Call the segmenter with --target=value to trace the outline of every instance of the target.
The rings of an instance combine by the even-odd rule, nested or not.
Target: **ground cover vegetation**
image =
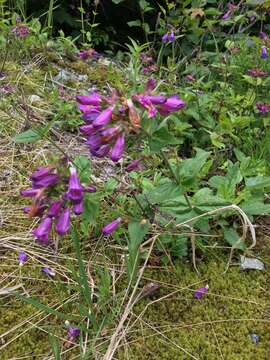
[[[270,2],[261,0],[230,2],[212,0],[192,1],[52,1],[41,2],[0,0],[0,99],[1,163],[0,191],[1,280],[0,295],[1,307],[1,359],[268,359],[270,314],[268,265],[269,261],[270,119],[270,65],[268,56],[270,45]],[[121,14],[121,20],[112,20],[114,13]]]

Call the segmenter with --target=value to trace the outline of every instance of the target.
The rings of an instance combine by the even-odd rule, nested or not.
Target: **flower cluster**
[[[266,104],[258,102],[257,104],[256,102],[256,107],[261,114],[265,114],[269,111],[270,107],[270,105],[268,104]]]
[[[154,90],[156,83],[155,79],[150,78],[145,87],[143,93],[133,95],[128,99],[114,92],[111,97],[105,97],[95,91],[88,95],[77,96],[76,98],[79,110],[82,112],[82,118],[86,123],[80,127],[80,131],[87,137],[86,143],[89,147],[91,155],[97,157],[102,158],[108,155],[112,161],[117,162],[122,158],[125,146],[125,134],[131,126],[133,130],[140,128],[140,117],[137,109],[134,104],[135,102],[148,112],[148,118],[153,118],[158,113],[162,116],[166,116],[181,109],[185,106],[185,102],[176,95],[168,97],[161,95],[155,95]]]
[[[30,34],[30,30],[28,26],[26,25],[21,24],[14,26],[11,30],[11,32],[15,34],[16,36],[20,38],[24,38],[28,36]]]
[[[80,51],[78,54],[78,57],[83,60],[87,60],[89,58],[97,57],[98,55],[97,51],[91,48],[89,49]]]
[[[54,224],[55,226],[55,231],[61,236],[65,235],[69,230],[71,213],[72,212],[76,215],[80,215],[83,211],[83,201],[85,192],[93,192],[96,190],[92,186],[85,188],[81,184],[75,168],[71,167],[69,176],[66,175],[67,169],[58,168],[54,165],[48,165],[50,166],[38,168],[30,177],[31,182],[32,180],[32,187],[21,191],[21,196],[33,198],[33,202],[31,206],[24,208],[24,212],[32,216],[36,216],[42,218],[37,228],[32,231],[37,241],[43,245],[49,245],[50,243],[49,236]]]
[[[176,95],[171,96],[167,97],[162,95],[156,95],[152,93],[156,85],[155,79],[150,78],[148,81],[142,94],[137,94],[133,96],[133,100],[139,103],[143,108],[147,110],[148,118],[153,118],[158,113],[162,116],[166,116],[173,112],[176,112],[185,107],[185,102]]]

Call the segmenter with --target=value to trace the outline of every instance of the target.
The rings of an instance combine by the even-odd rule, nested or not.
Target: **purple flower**
[[[100,148],[101,147],[103,143],[100,135],[96,134],[94,134],[89,136],[87,141],[86,144],[90,146],[90,149],[96,150]]]
[[[80,329],[75,327],[69,327],[68,331],[68,335],[69,339],[73,341],[77,337],[80,335]]]
[[[80,131],[84,134],[86,135],[90,135],[96,133],[97,129],[92,126],[94,125],[88,124],[87,125],[83,125],[79,127]]]
[[[66,194],[66,198],[70,200],[75,203],[82,201],[83,197],[84,190],[77,175],[76,169],[74,168],[70,168],[69,186]]]
[[[96,127],[103,126],[107,125],[110,121],[112,116],[113,110],[113,109],[114,108],[110,107],[100,113],[98,117],[93,121],[93,126]]]
[[[55,228],[57,233],[61,236],[65,235],[69,230],[70,226],[70,210],[67,206],[62,212],[58,218],[57,221]]]
[[[93,193],[96,192],[96,188],[93,186],[92,185],[88,186],[85,190],[85,192]]]
[[[77,96],[76,99],[80,104],[87,105],[99,105],[102,100],[102,98],[98,93],[94,92],[92,94],[85,96]]]
[[[48,175],[43,177],[36,181],[37,180],[32,180],[33,188],[38,189],[45,188],[56,184],[59,180],[59,178],[57,174],[50,174]]]
[[[257,68],[251,68],[253,69],[248,69],[247,72],[247,74],[253,77],[263,77],[267,75],[267,73]]]
[[[73,210],[75,215],[79,215],[83,213],[84,208],[83,201],[79,202],[81,203],[75,204],[73,206]]]
[[[34,171],[30,177],[31,180],[34,181],[38,181],[49,175],[52,172],[53,168],[52,166],[47,166],[49,167],[40,167],[35,171]]]
[[[231,16],[231,11],[230,10],[225,13],[224,14],[222,17],[223,20],[226,20],[230,18]]]
[[[176,39],[176,38],[173,31],[169,32],[168,32],[162,36],[162,43],[171,42],[175,41]]]
[[[59,215],[61,208],[63,204],[63,201],[61,200],[57,201],[54,201],[51,205],[47,212],[47,216],[52,217],[57,217]]]
[[[261,103],[257,102],[259,103],[256,103],[256,106],[260,113],[263,114],[267,113],[269,111],[270,107],[270,105]]]
[[[110,159],[115,162],[119,161],[122,158],[124,150],[125,144],[125,137],[124,133],[121,133],[116,140],[116,141],[111,150],[110,155]]]
[[[172,96],[168,98],[167,99],[165,103],[160,105],[159,110],[160,114],[163,115],[167,115],[172,112],[175,112],[185,107],[185,102],[177,96]]]
[[[41,190],[39,189],[34,189],[30,188],[32,189],[28,189],[22,190],[21,189],[20,194],[25,197],[39,197],[41,194]]]
[[[24,251],[20,251],[18,257],[19,262],[19,266],[23,266],[23,265],[27,260],[27,255]]]
[[[117,127],[110,127],[105,129],[104,129],[100,131],[100,134],[103,140],[107,142],[113,139],[118,132],[119,132],[119,128]]]
[[[259,38],[263,40],[266,40],[268,36],[267,35],[265,32],[260,31],[259,34]]]
[[[156,105],[165,103],[167,99],[166,98],[165,96],[151,95],[147,95],[146,94],[145,99],[149,101],[153,104]]]
[[[204,294],[208,291],[209,287],[207,284],[206,286],[198,289],[194,292],[194,297],[199,300],[200,299],[201,299]]]
[[[261,49],[261,57],[262,59],[266,59],[268,56],[268,54],[266,46],[262,46]]]
[[[43,268],[40,270],[45,273],[51,277],[54,277],[56,275],[54,271],[51,269],[47,267]]]
[[[119,224],[120,224],[121,220],[120,216],[119,218],[118,218],[110,223],[103,227],[102,232],[104,236],[105,234],[105,236],[110,234],[114,231],[115,231]]]
[[[110,151],[110,147],[107,143],[107,145],[105,145],[99,148],[98,150],[90,149],[90,153],[94,156],[98,158],[102,158],[106,156],[109,152]]]
[[[43,219],[43,220],[36,229],[34,229],[32,233],[36,238],[37,241],[44,245],[48,245],[49,243],[49,234],[51,230],[52,226],[52,219],[49,217],[47,217]]]
[[[28,26],[26,25],[17,25],[12,28],[11,32],[15,33],[16,36],[19,37],[23,38],[28,36],[30,32],[30,30]]]
[[[90,57],[94,57],[98,55],[97,51],[96,51],[93,49],[89,49],[87,50],[83,50],[79,52],[78,56],[80,59],[85,60],[89,58]]]
[[[130,172],[136,169],[143,170],[144,168],[142,164],[141,163],[141,159],[135,159],[137,160],[133,160],[130,164],[127,165],[126,170],[128,172]]]

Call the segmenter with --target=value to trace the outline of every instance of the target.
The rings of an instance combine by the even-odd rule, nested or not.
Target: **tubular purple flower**
[[[80,202],[83,198],[84,189],[83,188],[77,175],[76,169],[74,168],[70,168],[69,186],[66,194],[66,198],[70,200],[75,203],[76,203]]]
[[[102,232],[102,234],[106,236],[110,234],[114,231],[115,231],[119,224],[120,224],[121,220],[120,216],[119,218],[118,218],[110,223],[103,227]]]
[[[94,156],[99,158],[103,158],[104,157],[108,154],[110,150],[110,146],[108,144],[106,145],[105,145],[101,147],[97,150],[90,149],[90,153]]]
[[[260,31],[259,34],[259,38],[263,40],[266,40],[268,36],[267,35],[265,32]]]
[[[79,215],[83,213],[84,208],[83,201],[79,202],[81,203],[75,204],[73,206],[73,210],[75,215]]]
[[[95,150],[99,149],[102,145],[103,143],[100,135],[96,134],[94,134],[89,136],[87,141],[86,144],[90,146],[90,149]]]
[[[175,35],[173,31],[169,32],[168,32],[162,36],[162,42],[164,43],[168,42],[172,42],[176,40],[176,39]]]
[[[139,162],[141,162],[141,158],[139,159],[134,160],[127,165],[126,170],[128,172],[130,172],[136,169],[141,169],[142,164]]]
[[[100,114],[93,122],[93,126],[96,127],[103,126],[107,125],[110,121],[112,116],[113,111],[113,107],[110,107],[108,108],[100,113]]]
[[[69,327],[68,332],[68,338],[73,341],[74,340],[80,335],[80,329],[75,327]]]
[[[90,111],[92,112],[87,111],[89,112],[84,112],[82,116],[82,119],[87,123],[91,123],[99,116],[100,112],[101,111]]]
[[[22,190],[21,189],[20,194],[25,197],[37,197],[41,195],[41,190],[39,189],[34,189],[30,188],[32,189],[28,189]]]
[[[261,49],[261,57],[262,59],[266,59],[268,56],[268,54],[266,46],[262,46]]]
[[[35,171],[34,171],[30,177],[31,180],[36,181],[40,180],[49,175],[50,175],[53,169],[52,165],[47,167],[40,167]]]
[[[50,207],[47,212],[47,216],[52,217],[57,217],[59,214],[61,210],[62,204],[63,206],[63,201],[61,200],[57,201],[54,201]]]
[[[84,134],[87,135],[91,135],[95,133],[96,133],[97,129],[95,128],[91,125],[83,125],[79,127],[80,131]]]
[[[101,95],[95,92],[92,93],[92,94],[84,96],[84,95],[75,97],[78,103],[85,105],[99,105],[101,103],[102,99]]]
[[[110,155],[110,159],[115,162],[119,161],[122,158],[124,150],[125,144],[125,137],[124,133],[121,133],[116,140],[116,141],[111,150]]]
[[[151,95],[147,95],[146,94],[145,99],[150,101],[152,104],[156,105],[165,103],[167,99],[165,96]]]
[[[33,230],[33,234],[36,238],[37,241],[44,245],[48,245],[49,243],[49,234],[51,230],[52,226],[52,219],[49,217],[47,217],[43,219],[43,220],[37,228]]]
[[[96,188],[92,185],[89,185],[85,190],[85,192],[92,193],[96,192]]]
[[[55,228],[57,233],[61,236],[65,235],[69,230],[70,226],[70,210],[68,207],[64,209],[58,218],[57,221]]]
[[[38,189],[45,188],[49,186],[55,185],[59,180],[59,178],[57,174],[50,174],[45,177],[44,177],[37,181],[35,180],[32,181],[32,184],[33,188]]]
[[[114,136],[118,133],[119,129],[118,127],[108,127],[110,128],[102,129],[100,132],[101,137],[106,139],[108,142],[107,138],[111,139]]]
[[[159,110],[160,114],[163,115],[167,115],[171,112],[175,112],[185,107],[185,102],[177,96],[172,96],[168,98],[167,99],[165,103],[160,105]]]
[[[204,294],[208,291],[209,287],[207,284],[206,286],[198,289],[194,292],[194,297],[199,300],[200,299],[201,299]]]
[[[19,262],[19,266],[23,266],[26,261],[27,261],[27,255],[24,251],[20,251],[18,257]]]
[[[47,267],[43,268],[40,270],[51,277],[54,277],[56,274],[53,270]]]

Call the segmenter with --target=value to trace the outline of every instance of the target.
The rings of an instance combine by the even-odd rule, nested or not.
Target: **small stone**
[[[264,263],[259,260],[255,258],[248,258],[244,256],[240,256],[240,263],[241,261],[240,268],[242,270],[252,269],[255,270],[264,270],[265,268]]]

